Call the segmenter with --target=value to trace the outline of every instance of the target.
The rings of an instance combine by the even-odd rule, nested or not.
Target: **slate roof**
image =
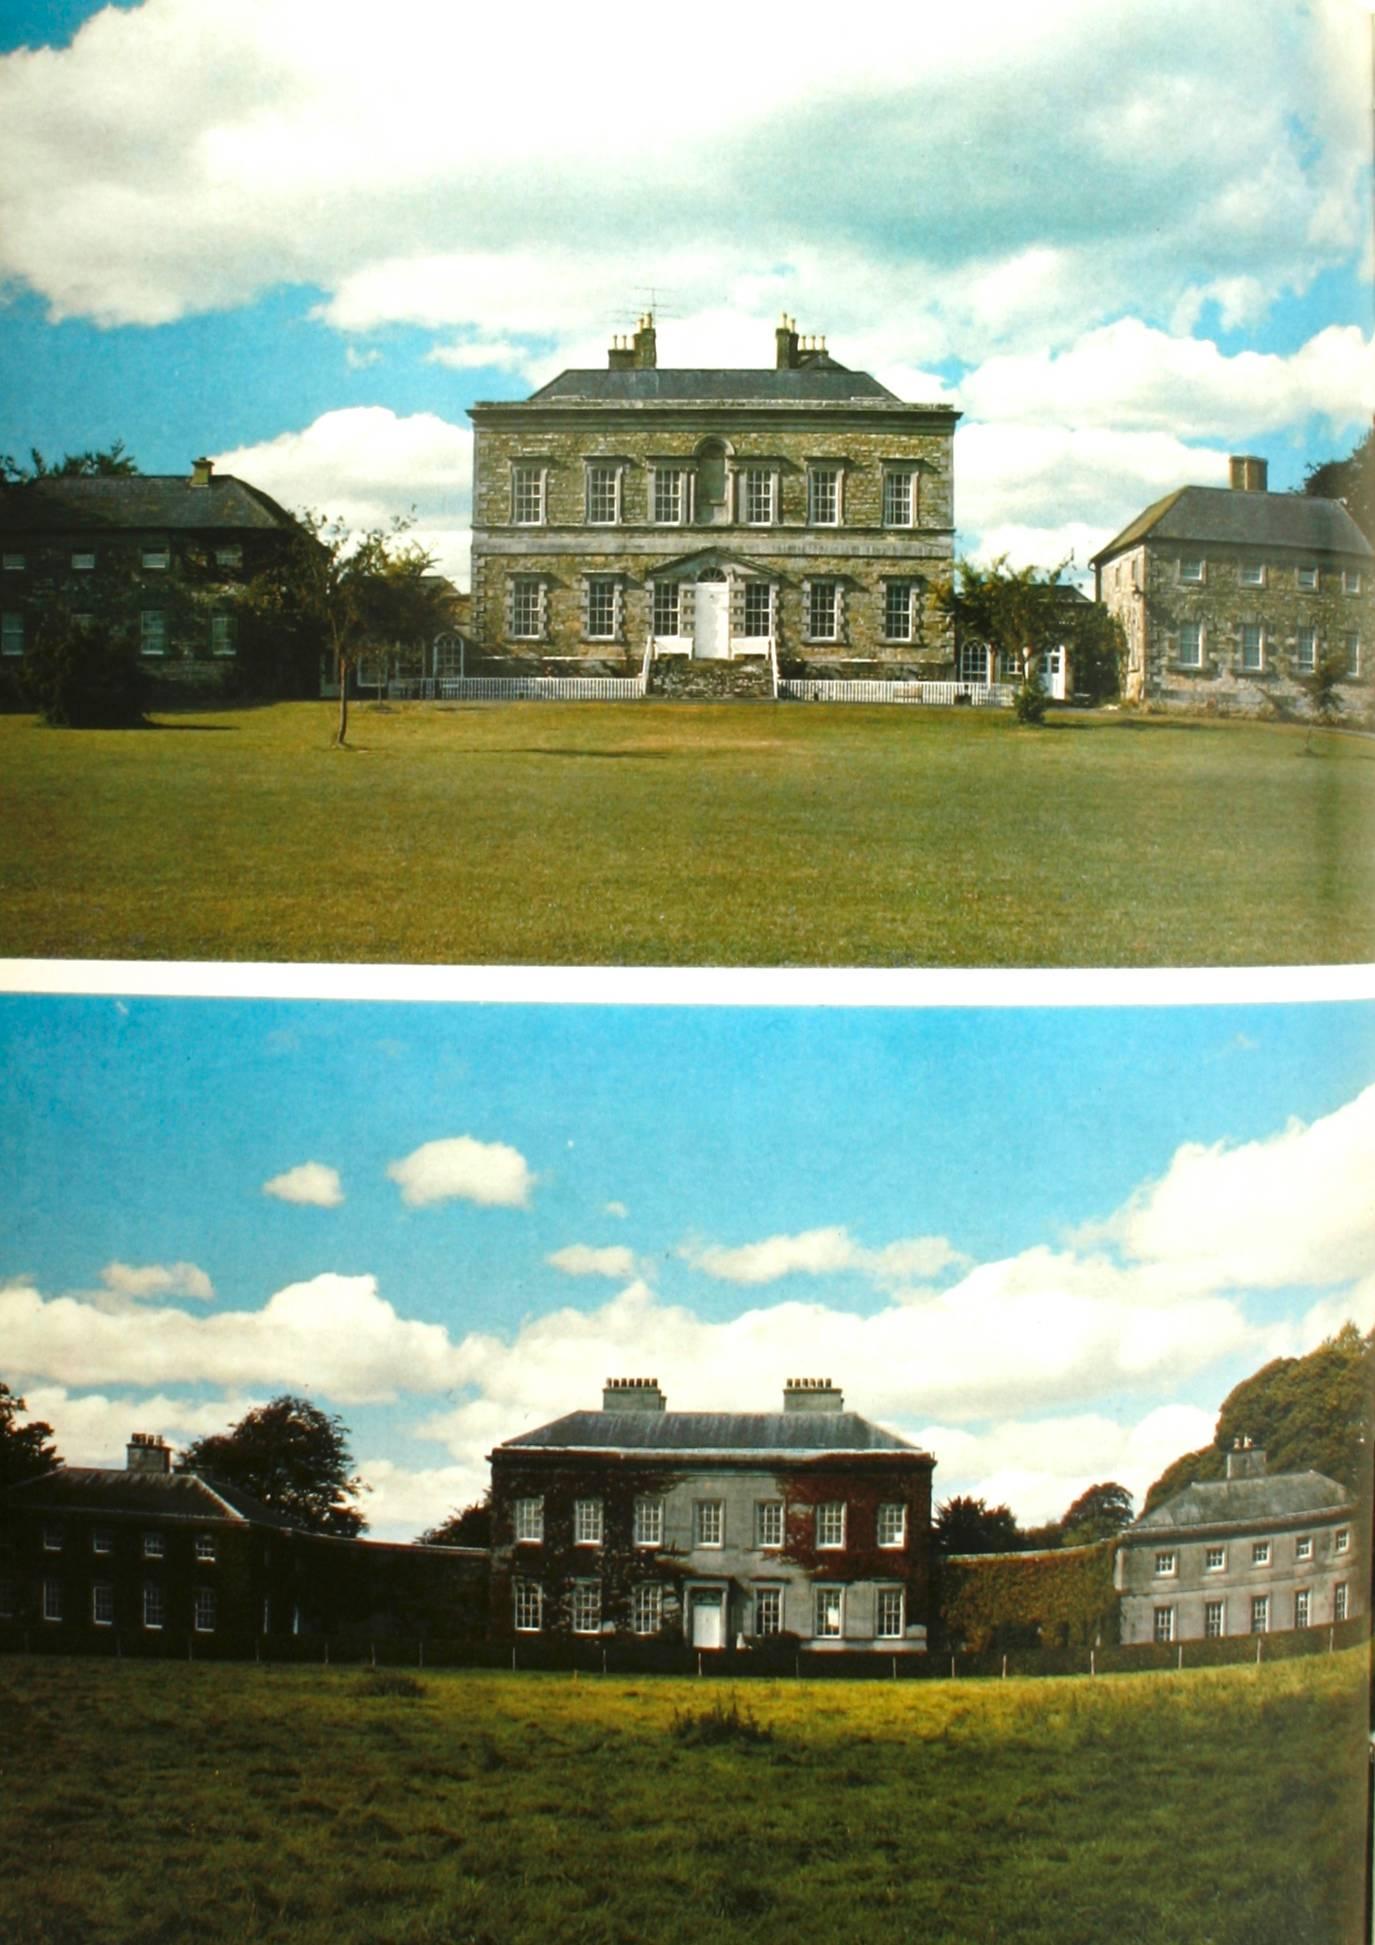
[[[919,1448],[856,1413],[844,1411],[740,1413],[575,1411],[503,1443],[499,1450],[518,1448],[713,1453],[919,1452]]]
[[[796,368],[728,369],[684,368],[566,369],[524,402],[538,404],[578,401],[649,403],[693,403],[703,401],[798,403],[865,401],[904,403],[869,374],[851,371],[827,358]]]
[[[1191,1527],[1273,1522],[1341,1509],[1353,1503],[1345,1486],[1313,1470],[1250,1478],[1195,1482],[1139,1518],[1128,1532],[1144,1531],[1150,1533]]]
[[[296,527],[291,515],[267,494],[234,476],[216,474],[207,486],[193,487],[187,475],[156,476],[150,475],[73,477],[45,477],[0,489],[0,530],[10,533],[141,530],[188,532],[221,532],[227,530],[277,531]]]
[[[193,1472],[157,1473],[119,1469],[64,1466],[9,1488],[9,1504],[57,1512],[128,1513],[205,1520],[235,1520],[290,1530],[292,1522],[239,1488]]]
[[[1180,488],[1148,507],[1091,559],[1095,565],[1146,538],[1184,542],[1237,544],[1372,556],[1375,551],[1341,501],[1300,494],[1260,492],[1188,485]]]

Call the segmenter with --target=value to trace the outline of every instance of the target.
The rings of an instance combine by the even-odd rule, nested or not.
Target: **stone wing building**
[[[925,1651],[930,1614],[931,1456],[852,1411],[829,1380],[790,1379],[780,1411],[755,1413],[670,1412],[656,1380],[612,1379],[605,1388],[601,1411],[576,1411],[506,1442],[492,1451],[493,1621],[496,1639],[587,1636],[716,1650],[789,1636],[808,1649],[905,1653]]]
[[[1361,1546],[1357,1503],[1347,1488],[1315,1471],[1269,1475],[1263,1450],[1245,1445],[1228,1454],[1226,1479],[1194,1483],[1146,1513],[1120,1536],[1115,1578],[1121,1599],[1121,1638],[1124,1644],[1212,1639],[1341,1623],[1367,1610],[1362,1591],[1369,1577]]]
[[[1253,455],[1232,458],[1229,488],[1183,486],[1145,510],[1093,558],[1097,597],[1122,624],[1128,645],[1123,691],[1126,700],[1199,711],[1256,715],[1273,706],[1303,714],[1311,706],[1304,683],[1329,656],[1340,661],[1343,713],[1358,720],[1371,709],[1371,656],[1375,643],[1375,551],[1340,501],[1267,490],[1267,462]]]
[[[488,667],[559,673],[637,673],[644,665],[767,663],[774,657],[808,673],[949,676],[955,673],[952,629],[933,603],[932,585],[949,576],[953,542],[953,407],[904,403],[868,374],[848,370],[785,319],[776,332],[775,366],[763,369],[659,369],[653,318],[646,316],[632,341],[613,343],[606,370],[566,370],[524,401],[475,404],[472,627]]]

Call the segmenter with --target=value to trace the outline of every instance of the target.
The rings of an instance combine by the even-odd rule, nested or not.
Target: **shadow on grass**
[[[629,759],[645,761],[679,758],[697,755],[701,752],[692,749],[672,750],[640,748],[608,750],[588,749],[555,746],[551,747],[507,746],[500,749],[469,752],[475,756],[484,755],[506,757],[517,755],[574,759],[610,760]]]
[[[134,727],[172,733],[240,733],[238,725],[221,723],[177,722],[151,721]]]

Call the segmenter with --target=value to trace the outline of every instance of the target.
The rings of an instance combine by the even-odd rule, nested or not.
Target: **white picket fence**
[[[976,706],[1006,707],[1011,705],[1013,692],[1009,685],[951,681],[913,680],[908,681],[811,679],[780,678],[777,691],[781,697],[805,701],[899,703],[933,706],[952,706],[960,702]]]
[[[645,692],[644,677],[547,677],[446,677],[427,679],[396,680],[388,685],[388,697],[397,700],[517,700],[521,699],[618,701],[642,698]]]

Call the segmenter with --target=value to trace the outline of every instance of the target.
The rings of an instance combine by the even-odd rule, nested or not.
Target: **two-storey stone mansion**
[[[782,656],[819,674],[854,671],[939,676],[954,674],[953,632],[931,597],[951,568],[953,539],[952,443],[958,412],[946,404],[905,404],[869,374],[848,370],[785,318],[776,331],[776,365],[763,369],[659,369],[653,317],[645,316],[632,340],[613,343],[606,370],[566,370],[524,401],[475,403],[472,628],[487,663],[578,673],[636,672],[648,659],[691,658],[699,663]]]

